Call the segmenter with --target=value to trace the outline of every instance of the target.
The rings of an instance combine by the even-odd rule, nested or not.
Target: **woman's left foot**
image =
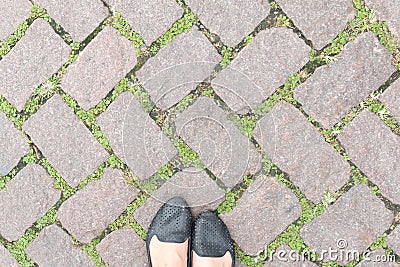
[[[192,216],[189,208],[185,200],[178,197],[176,197],[171,199],[160,208],[153,220],[149,228],[146,242],[149,264],[152,267],[164,266],[179,267],[183,267],[190,266],[189,250],[191,238]]]

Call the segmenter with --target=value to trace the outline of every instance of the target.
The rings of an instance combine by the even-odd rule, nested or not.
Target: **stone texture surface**
[[[3,0],[0,4],[0,41],[4,40],[15,31],[19,24],[29,17],[30,12],[32,5],[29,0]]]
[[[110,142],[114,151],[121,159],[125,161],[132,171],[143,181],[152,175],[161,167],[174,157],[177,153],[176,149],[168,138],[164,135],[159,127],[141,107],[139,103],[130,92],[125,92],[119,96],[97,120],[101,128]]]
[[[313,44],[317,49],[321,49],[337,36],[336,35],[345,28],[347,21],[351,20],[355,15],[355,11],[351,0],[316,1],[286,0],[277,0],[278,4],[282,7],[283,11],[292,19],[294,23],[302,32],[307,38],[311,40]]]
[[[380,98],[381,102],[386,105],[393,116],[399,121],[400,121],[400,79],[398,79],[393,83],[391,84],[389,88],[387,88]]]
[[[66,0],[61,1],[53,0],[38,0],[37,3],[46,9],[50,16],[66,30],[71,36],[74,41],[83,41],[102,21],[109,14],[107,9],[100,0],[80,0],[82,1]]]
[[[0,244],[0,266],[15,267],[16,267],[20,266],[16,260],[7,250],[4,246]]]
[[[270,261],[263,266],[268,267],[316,267],[317,265],[309,261],[308,262],[306,257],[303,261],[302,255],[291,249],[288,245],[284,244],[277,248]]]
[[[203,0],[199,1],[193,0],[187,0],[186,2],[189,6],[199,17],[202,23],[213,33],[218,34],[221,38],[223,43],[229,46],[233,46],[237,44],[245,37],[252,32],[259,23],[268,16],[270,9],[269,1],[250,1],[220,0]]]
[[[101,257],[104,261],[110,267],[147,267],[148,263],[146,250],[146,246],[145,242],[137,235],[133,229],[121,229],[111,233],[102,240],[96,247],[96,249],[99,253]]]
[[[95,265],[90,259],[88,255],[83,252],[80,248],[75,245],[70,237],[61,229],[54,225],[46,227],[40,232],[38,237],[27,247],[26,252],[32,260],[36,262],[41,267],[60,267],[71,266],[90,267],[94,267]]]
[[[147,45],[149,45],[168,30],[176,20],[178,20],[183,14],[183,9],[173,0],[161,0],[163,1],[152,0],[146,1],[146,5],[139,0],[106,0],[106,2],[113,6],[118,11],[119,11],[128,22],[133,30],[139,34],[144,40]]]
[[[400,10],[398,7],[398,1],[394,0],[378,1],[380,0],[366,0],[365,2],[369,8],[375,10],[375,16],[380,20],[387,21],[389,30],[398,37],[399,42],[400,40]]]
[[[164,109],[171,106],[183,98],[201,82],[209,76],[216,65],[221,60],[221,56],[217,52],[217,51],[203,34],[194,27],[189,32],[180,34],[170,43],[159,51],[156,56],[149,59],[146,63],[136,74],[146,90],[150,95],[156,106]]]
[[[391,132],[390,128],[383,123],[376,115],[369,111],[363,111],[353,121],[349,126],[347,126],[339,137],[340,142],[345,148],[347,153],[352,160],[368,177],[368,178],[380,188],[382,194],[394,202],[400,205],[400,137]]]
[[[399,265],[394,262],[393,263],[393,259],[390,259],[391,256],[386,255],[384,250],[380,248],[380,249],[375,250],[370,252],[370,254],[356,266],[359,267],[398,267]]]
[[[22,38],[15,46],[0,62],[0,93],[12,104],[20,111],[24,107],[25,103],[35,88],[48,79],[51,75],[57,71],[68,58],[70,50],[69,46],[58,36],[47,22],[39,18],[31,25]]]
[[[385,206],[369,189],[366,185],[359,185],[354,187],[337,200],[335,204],[327,208],[325,212],[310,223],[304,226],[300,231],[302,237],[306,244],[317,251],[327,250],[328,248],[337,249],[339,240],[345,240],[347,245],[344,251],[354,250],[360,253],[364,252],[375,240],[380,235],[388,229],[393,219],[393,215]],[[342,264],[348,263],[348,259],[343,259]]]
[[[201,97],[191,106],[184,112],[177,116],[176,123],[176,130],[179,136],[181,136],[190,147],[198,153],[201,160],[204,164],[215,176],[219,178],[229,187],[235,186],[245,174],[249,172],[254,174],[258,170],[261,157],[261,155],[256,152],[254,147],[250,141],[245,137],[233,123],[227,120],[227,116],[222,109],[218,107],[214,101],[208,98]]]
[[[322,200],[325,190],[333,192],[339,189],[349,179],[350,171],[350,167],[334,149],[328,145],[320,134],[306,119],[298,110],[288,103],[280,102],[263,118],[258,122],[253,135],[267,155],[278,167],[289,174],[291,179],[309,199],[316,203]]]
[[[284,230],[293,222],[298,218],[301,212],[301,208],[297,198],[290,190],[283,185],[279,183],[272,177],[258,176],[256,181],[251,185],[238,202],[238,205],[234,208],[232,212],[222,214],[220,217],[226,224],[230,232],[232,237],[239,246],[247,253],[251,255],[255,255],[271,242]]]
[[[358,105],[368,94],[376,90],[385,82],[396,69],[391,64],[391,56],[388,50],[380,44],[378,40],[372,32],[361,35],[353,42],[346,45],[338,60],[328,65],[323,66],[317,69],[313,75],[304,83],[299,86],[295,89],[295,97],[299,102],[303,104],[304,110],[319,122],[325,128],[331,127],[343,117],[351,107]]]
[[[0,136],[0,145],[1,149],[0,158],[0,175],[4,175],[8,174],[24,155],[28,153],[29,149],[26,143],[25,138],[15,127],[13,123],[9,121],[5,114],[0,111],[0,129],[1,127]]]
[[[400,227],[398,227],[388,236],[387,241],[387,243],[390,248],[392,248],[397,255],[400,255]]]
[[[134,216],[139,223],[146,229],[147,229],[158,210],[166,201],[175,196],[183,197],[191,208],[193,214],[196,216],[203,210],[215,210],[224,199],[224,191],[218,187],[216,183],[202,170],[190,168],[191,169],[185,169],[181,172],[179,172],[173,176],[167,181],[147,200],[145,204],[136,210]]]
[[[80,106],[86,110],[93,107],[111,91],[114,86],[134,67],[137,61],[135,49],[128,40],[119,34],[117,30],[111,27],[105,27],[83,51],[76,61],[68,68],[66,74],[63,76],[61,84],[62,88],[76,99]]]
[[[46,172],[43,168],[35,164],[30,164],[18,173],[7,185],[5,190],[0,192],[0,232],[3,237],[10,241],[16,240],[22,236],[27,228],[31,226],[34,222],[45,214],[47,210],[51,208],[56,203],[60,197],[61,193],[53,188],[53,180]]]
[[[91,182],[86,186],[75,194],[62,204],[58,211],[58,217],[65,228],[75,237],[80,241],[86,243],[90,241],[99,234],[123,212],[129,203],[133,201],[137,194],[138,190],[132,186],[128,186],[124,180],[122,172],[114,169],[106,169],[103,177],[99,180]]]
[[[226,102],[234,111],[245,109],[253,108],[258,105],[276,89],[287,81],[289,75],[300,70],[303,65],[308,62],[310,49],[292,30],[285,28],[273,28],[259,33],[251,43],[244,48],[232,62],[229,68],[224,69],[217,78],[212,81],[212,85],[215,90]]]
[[[75,187],[88,175],[92,173],[99,165],[107,159],[108,154],[73,112],[63,101],[59,95],[55,95],[33,115],[24,123],[23,128],[29,135],[44,155],[52,165],[71,186]]]

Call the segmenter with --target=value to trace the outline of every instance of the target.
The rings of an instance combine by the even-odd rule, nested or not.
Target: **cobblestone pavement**
[[[145,246],[146,231],[153,216],[164,201],[176,194],[185,197],[196,214],[205,209],[216,210],[228,226],[234,239],[238,266],[400,266],[400,11],[398,0],[324,0],[320,1],[276,0],[237,1],[233,0],[149,0],[145,1],[111,0],[1,0],[0,8],[0,266],[147,266]]]

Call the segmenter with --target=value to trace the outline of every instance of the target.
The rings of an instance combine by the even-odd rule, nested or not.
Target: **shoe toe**
[[[186,241],[191,235],[192,217],[190,210],[185,200],[179,197],[175,197],[166,202],[159,210],[152,222],[149,228],[148,235],[148,242],[155,234],[161,242],[165,242],[178,243],[182,243]]]
[[[204,211],[206,212],[201,213],[195,223],[193,234],[192,243],[192,250],[196,252],[196,254],[202,257],[223,257],[228,250],[230,252],[234,262],[234,252],[233,243],[229,231],[223,221],[218,217],[216,213],[208,211]]]

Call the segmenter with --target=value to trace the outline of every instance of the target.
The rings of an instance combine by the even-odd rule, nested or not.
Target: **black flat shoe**
[[[192,217],[190,210],[187,203],[184,199],[178,197],[174,197],[165,203],[159,210],[150,225],[147,236],[146,242],[147,254],[148,258],[149,266],[152,267],[150,253],[150,242],[152,237],[156,235],[158,239],[162,242],[173,243],[182,243],[188,240],[188,266],[190,266],[190,251],[191,239]]]
[[[209,211],[203,211],[199,216],[195,223],[192,240],[192,245],[191,250],[195,252],[198,256],[203,257],[223,257],[227,251],[231,254],[232,262],[232,267],[236,266],[235,265],[235,256],[233,244],[229,231],[226,226],[224,222],[218,217],[216,213]]]

